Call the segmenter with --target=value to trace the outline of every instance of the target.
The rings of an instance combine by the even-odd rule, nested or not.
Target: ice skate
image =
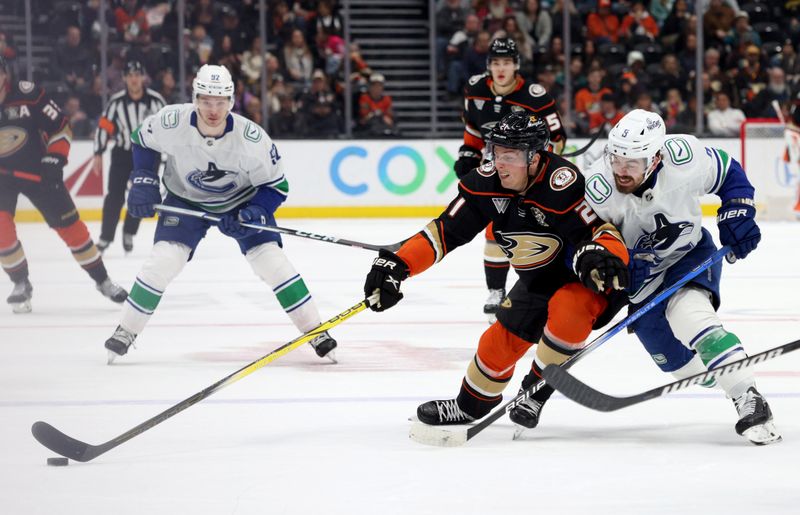
[[[318,356],[328,358],[332,363],[337,363],[335,352],[338,343],[325,331],[311,340],[309,343],[314,349]]]
[[[118,325],[113,335],[105,341],[105,347],[108,351],[108,365],[112,364],[117,357],[125,355],[130,347],[133,345],[137,335],[130,332]]]
[[[110,241],[105,240],[101,238],[97,241],[95,245],[99,252],[102,254],[107,250],[111,243]]]
[[[545,402],[537,400],[531,397],[529,397],[518,404],[509,411],[509,417],[515,424],[515,431],[513,437],[514,440],[518,439],[526,430],[535,428],[538,424],[540,415]],[[519,393],[522,393],[522,388]]]
[[[496,320],[496,314],[499,309],[500,304],[506,295],[505,289],[489,289],[489,295],[483,307],[483,311],[487,316],[490,324],[493,324]]]
[[[417,408],[417,416],[420,422],[430,425],[443,425],[466,424],[474,421],[475,419],[461,410],[457,403],[457,399],[449,399],[447,400],[439,400],[429,401],[422,404]]]
[[[7,301],[11,306],[14,313],[19,314],[30,313],[32,309],[31,303],[32,291],[32,286],[27,278],[19,282],[15,283],[11,293],[7,299]]]
[[[96,285],[97,290],[106,297],[117,303],[121,303],[125,301],[128,295],[127,291],[112,281],[107,277],[106,279]]]
[[[745,393],[733,400],[735,406],[739,415],[739,420],[735,426],[736,432],[756,445],[767,445],[773,443],[780,442],[782,438],[775,428],[770,407],[762,395],[752,385]]]
[[[122,245],[124,250],[126,254],[132,252],[133,248],[133,234],[123,233],[122,240]]]

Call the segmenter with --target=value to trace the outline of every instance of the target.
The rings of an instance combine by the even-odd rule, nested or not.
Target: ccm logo
[[[738,209],[734,211],[727,211],[723,213],[718,216],[718,222],[725,221],[723,220],[729,219],[736,218],[740,216],[747,216],[748,210],[743,208],[742,209]]]
[[[156,186],[160,183],[158,183],[158,179],[155,179],[147,177],[137,177],[133,179],[132,183],[135,184],[148,185],[152,185]]]
[[[394,270],[396,263],[383,258],[378,258],[374,261],[374,265],[390,268],[390,269]]]

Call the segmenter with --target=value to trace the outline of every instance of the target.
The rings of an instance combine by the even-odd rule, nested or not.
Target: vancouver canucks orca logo
[[[209,162],[207,170],[196,170],[188,174],[186,180],[196,188],[203,191],[213,193],[226,193],[237,187],[235,181],[225,181],[226,176],[236,175],[236,172],[225,170],[220,170],[213,162]]]
[[[669,221],[663,213],[658,213],[653,216],[657,227],[653,232],[644,235],[639,238],[636,243],[636,248],[650,249],[657,253],[669,250],[683,250],[693,247],[689,242],[686,246],[676,249],[671,249],[681,237],[691,234],[694,227],[693,223],[686,221],[682,221],[673,223]]]

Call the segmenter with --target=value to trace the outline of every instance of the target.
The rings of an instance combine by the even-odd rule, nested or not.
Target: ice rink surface
[[[56,469],[44,463],[53,453],[39,445],[29,433],[33,421],[44,420],[78,439],[99,445],[298,336],[269,289],[255,277],[233,242],[212,231],[182,274],[170,287],[135,350],[108,367],[103,343],[117,325],[119,307],[100,296],[53,231],[40,224],[22,224],[17,229],[29,259],[34,290],[32,314],[15,316],[4,302],[0,310],[0,511],[7,514],[522,514],[796,514],[800,508],[800,352],[759,365],[756,380],[771,405],[784,442],[766,447],[753,446],[734,433],[735,408],[718,390],[692,389],[612,413],[593,412],[555,395],[544,410],[541,426],[512,442],[512,424],[505,417],[460,448],[430,448],[408,440],[409,419],[421,401],[454,396],[482,331],[488,326],[480,309],[485,298],[480,237],[423,275],[404,283],[405,300],[386,313],[362,312],[331,332],[339,340],[338,365],[324,363],[306,345],[93,461]],[[752,256],[724,269],[722,319],[753,353],[797,339],[800,333],[799,223],[762,223],[764,241]],[[358,302],[373,253],[286,236],[285,249],[307,283],[325,320]],[[633,336],[619,333],[573,369],[577,376],[604,392],[629,395],[673,380],[660,372]],[[427,220],[283,220],[281,225],[379,244],[393,243],[419,230]],[[154,223],[143,223],[133,254],[124,257],[119,240],[106,254],[106,264],[113,278],[128,289],[150,249]],[[521,362],[506,395],[515,393],[531,359],[529,354]],[[12,285],[3,274],[0,289],[4,300]],[[96,236],[99,224],[88,224]]]

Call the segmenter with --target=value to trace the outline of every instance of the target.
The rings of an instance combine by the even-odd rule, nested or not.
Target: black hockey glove
[[[459,150],[458,154],[458,158],[454,165],[454,170],[458,179],[462,179],[467,173],[481,165],[481,153],[473,148],[466,145],[462,145]]]
[[[64,159],[59,156],[51,154],[45,154],[40,161],[40,175],[42,179],[42,184],[52,186],[60,185],[63,181],[63,166],[66,164]]]
[[[732,252],[737,259],[742,259],[756,248],[761,239],[760,229],[755,221],[756,210],[751,199],[735,199],[728,202],[718,210],[717,220],[720,242],[730,247]]]
[[[593,242],[586,242],[577,247],[573,259],[573,269],[583,285],[595,292],[601,293],[608,289],[620,290],[626,288],[628,284],[628,268],[622,260],[601,245]]]
[[[369,306],[374,311],[383,311],[392,307],[402,299],[404,295],[400,291],[401,282],[410,276],[407,265],[395,253],[381,248],[378,257],[374,260],[371,270],[367,276],[364,287],[365,298],[377,293],[379,294],[378,302]]]

